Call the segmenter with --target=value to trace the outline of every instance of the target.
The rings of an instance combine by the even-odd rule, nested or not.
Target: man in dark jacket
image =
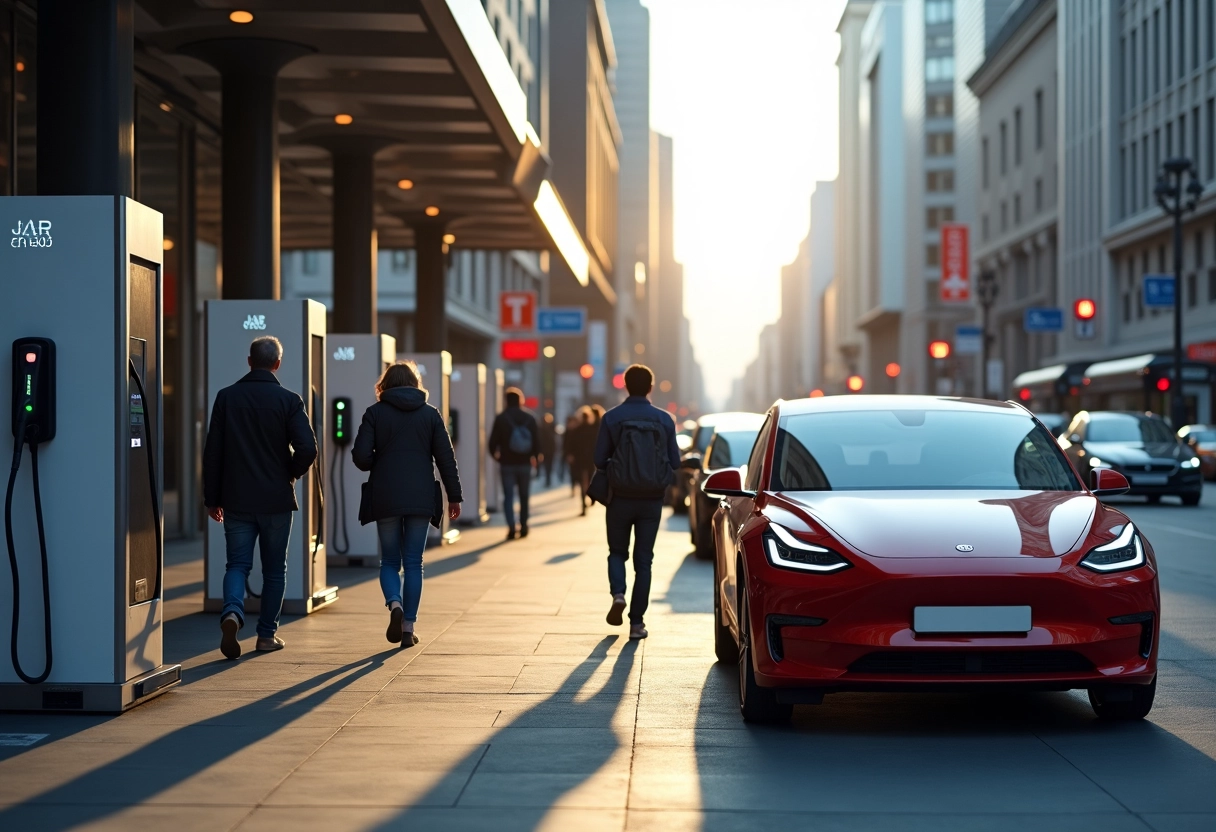
[[[528,533],[530,479],[534,464],[542,457],[538,425],[532,413],[522,407],[523,394],[518,388],[508,388],[503,395],[506,407],[495,419],[488,442],[488,451],[499,463],[503,492],[504,515],[508,525],[508,541],[516,538],[514,503],[516,488],[519,492],[520,510],[519,537],[526,537]]]
[[[612,604],[606,620],[612,626],[620,625],[625,607],[626,571],[631,533],[634,539],[634,562],[635,582],[629,606],[630,639],[647,638],[644,615],[648,606],[654,548],[661,519],[665,491],[680,463],[674,420],[667,412],[653,406],[648,398],[653,386],[654,375],[648,367],[636,363],[625,370],[624,379],[629,395],[625,402],[610,410],[603,417],[597,439],[594,462],[597,469],[608,470],[613,495],[606,511],[607,536],[609,548],[608,571]]]
[[[553,478],[554,466],[557,456],[557,435],[554,422],[554,416],[550,413],[545,413],[539,426],[540,434],[540,444],[546,488],[551,487]],[[561,472],[559,468],[558,475],[560,480]]]
[[[283,350],[278,339],[267,335],[252,341],[248,362],[251,371],[234,384],[219,391],[215,399],[203,457],[204,500],[210,518],[224,524],[227,552],[222,618],[221,652],[231,660],[240,657],[239,630],[243,627],[246,580],[252,567],[254,542],[259,543],[263,581],[256,647],[258,651],[281,650],[285,643],[276,635],[284,597],[288,546],[292,523],[292,512],[298,510],[294,486],[296,480],[305,475],[317,456],[317,444],[300,396],[281,387],[274,373],[280,366]]]

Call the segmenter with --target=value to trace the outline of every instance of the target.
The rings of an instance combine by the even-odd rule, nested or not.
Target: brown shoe
[[[276,636],[270,638],[258,637],[255,649],[259,652],[272,652],[280,650],[285,647],[285,642],[280,638]]]
[[[387,642],[395,644],[401,643],[402,638],[403,609],[400,605],[390,609],[390,621],[386,633]]]
[[[624,594],[617,594],[613,596],[612,606],[605,619],[609,625],[618,626],[623,623],[623,619],[622,614],[626,606],[626,600]]]
[[[637,624],[632,624],[630,628],[629,639],[632,640],[638,640],[648,638],[648,632],[643,624],[639,623]]]
[[[233,660],[240,658],[242,650],[239,640],[240,621],[236,613],[229,613],[221,618],[222,639],[220,647],[222,654],[227,658]]]

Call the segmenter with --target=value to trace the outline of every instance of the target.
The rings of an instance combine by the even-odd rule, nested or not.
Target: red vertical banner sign
[[[969,251],[968,226],[964,224],[947,223],[941,226],[941,245],[940,260],[941,264],[940,301],[947,303],[969,302],[971,298],[971,282],[969,270]]]

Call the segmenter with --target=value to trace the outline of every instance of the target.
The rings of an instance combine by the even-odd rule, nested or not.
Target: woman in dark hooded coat
[[[414,631],[422,590],[422,559],[431,517],[436,513],[434,469],[438,469],[448,500],[448,517],[454,521],[460,516],[461,488],[451,440],[439,410],[429,404],[415,363],[397,362],[386,369],[375,387],[379,401],[366,410],[351,452],[353,461],[360,470],[369,471],[371,517],[377,523],[381,552],[380,581],[390,619],[386,636],[390,643],[407,642],[407,647],[419,643]]]

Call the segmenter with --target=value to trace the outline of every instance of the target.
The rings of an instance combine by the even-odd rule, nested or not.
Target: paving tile
[[[337,808],[264,806],[257,809],[236,828],[240,832],[282,832],[285,828],[297,832],[331,832],[336,829],[414,832],[421,830],[449,830],[465,832],[566,832],[576,829],[580,832],[622,832],[625,824],[625,810],[550,808],[546,810],[514,807],[443,807],[415,806],[403,810],[390,807],[371,808],[355,806]]]

